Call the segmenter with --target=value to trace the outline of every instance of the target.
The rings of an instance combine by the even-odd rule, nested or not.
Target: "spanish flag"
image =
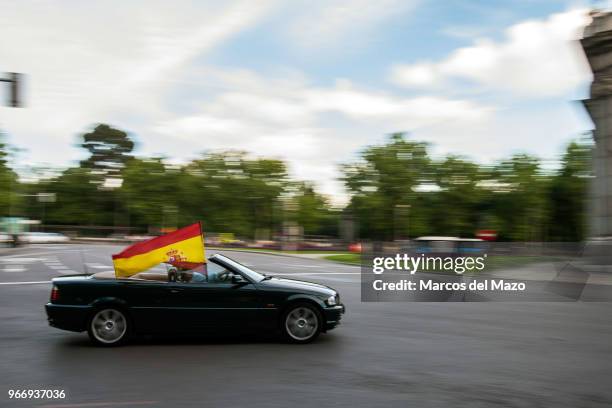
[[[204,245],[201,230],[201,223],[199,222],[170,233],[131,245],[118,254],[112,255],[116,277],[128,277],[137,273],[148,269],[161,263],[179,263],[183,262],[204,264],[205,260]]]

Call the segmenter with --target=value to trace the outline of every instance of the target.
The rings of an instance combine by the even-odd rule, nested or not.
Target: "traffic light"
[[[20,107],[22,106],[20,98],[20,91],[22,84],[21,85],[22,78],[21,74],[17,73],[10,73],[10,87],[9,102],[9,106],[14,107]]]
[[[21,91],[22,83],[23,79],[21,74],[17,73],[8,73],[8,78],[4,78],[0,77],[0,82],[8,82],[10,87],[8,101],[8,106],[13,107],[22,107],[23,105],[21,101]]]

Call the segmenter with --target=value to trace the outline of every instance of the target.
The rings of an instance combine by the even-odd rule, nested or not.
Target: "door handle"
[[[179,293],[183,291],[183,289],[171,288],[167,290],[169,291],[169,292],[174,294]]]

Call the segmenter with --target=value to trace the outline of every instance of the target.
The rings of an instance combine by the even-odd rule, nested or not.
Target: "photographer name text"
[[[386,282],[379,279],[372,282],[375,291],[462,291],[466,290],[477,291],[514,291],[518,292],[526,290],[526,286],[524,282],[506,281],[502,279],[496,279],[474,280],[470,282],[439,282],[431,279],[414,281],[405,279],[394,282]]]

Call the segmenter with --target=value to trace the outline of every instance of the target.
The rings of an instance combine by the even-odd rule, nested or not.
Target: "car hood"
[[[327,296],[331,296],[337,293],[335,290],[327,286],[315,283],[304,281],[278,277],[272,277],[271,279],[265,280],[258,284],[273,289],[301,290],[307,292],[315,293]]]

